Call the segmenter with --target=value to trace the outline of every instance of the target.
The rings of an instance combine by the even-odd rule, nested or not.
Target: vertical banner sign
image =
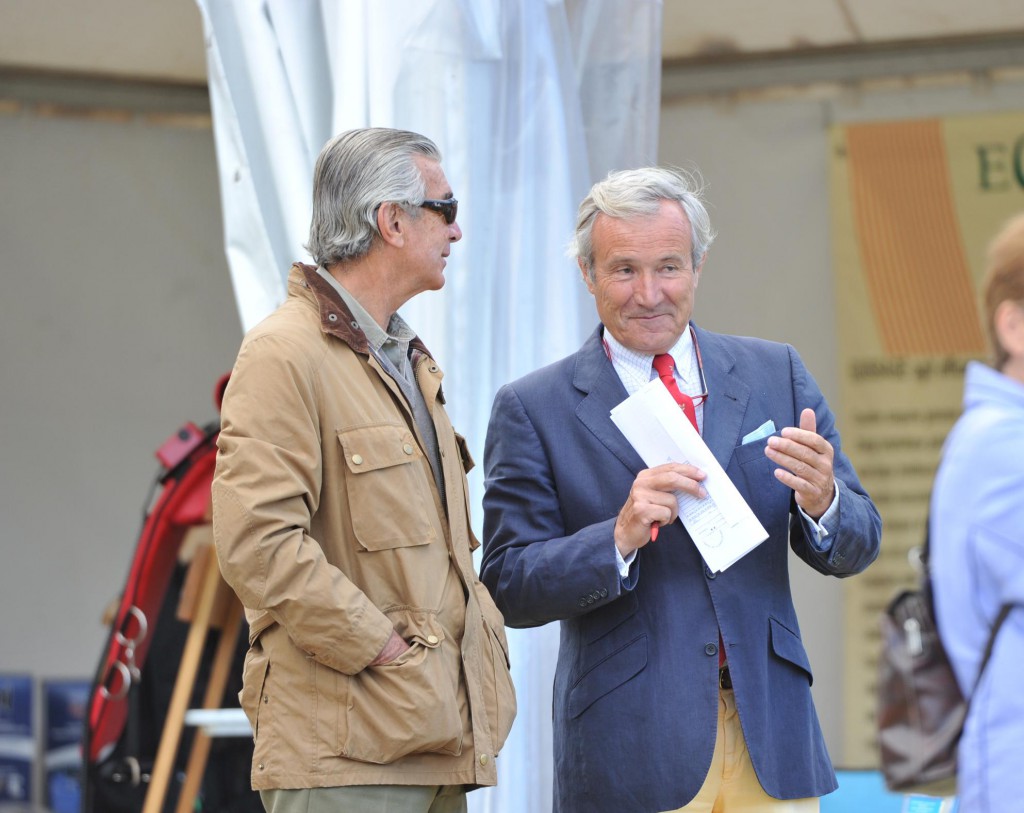
[[[909,553],[922,542],[932,481],[946,435],[961,412],[963,370],[968,360],[988,357],[978,302],[989,241],[1010,216],[1024,210],[1024,113],[838,125],[830,132],[832,236],[840,359],[840,417],[845,448],[884,518],[882,551],[878,561],[861,576],[845,583],[845,619],[844,768],[872,768],[878,765],[874,723],[880,612],[895,594],[918,580]]]

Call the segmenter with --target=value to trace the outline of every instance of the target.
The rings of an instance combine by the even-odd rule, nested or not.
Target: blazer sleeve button
[[[716,644],[710,642],[705,645],[704,650],[707,655],[712,656],[717,654],[718,648]]]

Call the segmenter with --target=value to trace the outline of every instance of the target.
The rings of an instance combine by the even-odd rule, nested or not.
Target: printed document
[[[671,462],[694,465],[708,475],[702,484],[708,495],[702,499],[686,494],[677,494],[679,516],[711,571],[717,573],[726,569],[767,538],[768,534],[660,379],[655,379],[610,411],[611,419],[650,468]]]

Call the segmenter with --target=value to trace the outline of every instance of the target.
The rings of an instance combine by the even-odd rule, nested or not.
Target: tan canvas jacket
[[[503,619],[474,571],[470,552],[479,544],[471,533],[465,472],[473,465],[463,440],[455,433],[443,407],[442,372],[418,339],[412,343],[415,374],[436,428],[443,472],[444,505],[406,400],[369,351],[365,337],[337,294],[311,267],[292,267],[286,303],[245,337],[224,398],[217,470],[212,490],[216,547],[223,575],[244,603],[251,633],[240,700],[256,735],[252,780],[254,789],[321,787],[356,784],[493,785],[496,781],[495,760],[516,714]],[[389,665],[368,667],[395,628],[412,647]]]

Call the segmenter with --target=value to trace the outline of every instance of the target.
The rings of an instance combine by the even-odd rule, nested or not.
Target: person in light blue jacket
[[[932,578],[940,635],[964,694],[969,698],[969,710],[958,754],[959,813],[1007,813],[1024,810],[1024,600],[1024,217],[1022,213],[1008,223],[991,244],[984,294],[985,319],[995,358],[992,367],[972,361],[966,371],[963,413],[947,439],[932,495],[930,528]],[[979,672],[994,623],[1004,605],[1013,605],[995,638],[993,649],[979,680]]]

